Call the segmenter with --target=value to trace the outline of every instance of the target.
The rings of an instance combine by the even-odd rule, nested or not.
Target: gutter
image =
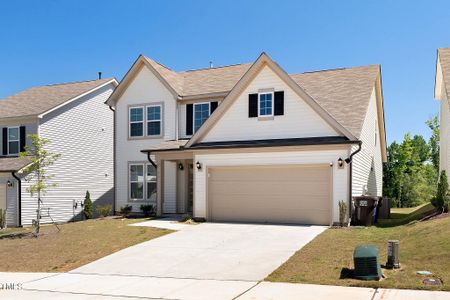
[[[358,141],[358,149],[352,153],[350,155],[345,161],[349,166],[349,220],[351,220],[352,214],[352,160],[353,156],[360,152],[361,150],[362,141]]]
[[[11,174],[17,181],[18,183],[18,227],[22,227],[21,216],[22,218],[22,211],[21,213],[22,207],[21,198],[21,180],[15,173],[15,171],[12,171]]]
[[[116,112],[114,108],[112,106],[108,105],[109,109],[113,112],[113,177],[114,175],[113,182],[113,190],[114,198],[112,210],[113,210],[113,214],[115,215],[116,209],[116,128],[115,130],[116,124],[116,115],[115,117]]]

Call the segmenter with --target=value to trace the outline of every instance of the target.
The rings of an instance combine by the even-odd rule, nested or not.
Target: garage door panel
[[[331,212],[330,196],[331,172],[329,166],[252,166],[250,167],[214,168],[209,170],[208,191],[208,198],[210,217],[215,221],[237,221],[291,223],[314,224],[329,224]]]

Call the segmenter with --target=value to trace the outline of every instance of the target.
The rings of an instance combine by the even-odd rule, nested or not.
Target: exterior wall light
[[[199,171],[200,170],[202,169],[202,165],[198,160],[196,163],[196,167]]]
[[[7,182],[7,186],[9,187],[13,187],[13,183],[9,180]]]
[[[344,169],[344,162],[342,158],[339,158],[337,162],[338,163],[338,167],[342,169],[343,167]]]
[[[179,170],[184,170],[184,167],[182,163],[179,163],[178,166]]]

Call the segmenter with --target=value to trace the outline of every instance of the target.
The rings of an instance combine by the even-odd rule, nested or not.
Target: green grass
[[[430,203],[426,203],[419,206],[411,208],[391,208],[391,219],[380,219],[378,222],[378,226],[383,227],[396,226],[406,224],[413,221],[421,219],[430,214],[434,212],[435,210],[434,206]]]
[[[117,219],[107,218],[91,220],[60,225],[61,231],[59,231],[52,225],[41,226],[41,235],[35,238],[32,234],[32,228],[16,228],[0,230],[0,253],[4,254],[0,262],[0,271],[7,272],[63,272],[68,271],[130,246],[159,237],[173,231],[148,227],[127,226],[132,223],[141,221],[145,219]]]
[[[386,228],[374,227],[363,229],[354,228],[338,229],[328,229],[307,245],[296,253],[285,263],[270,275],[266,280],[280,282],[311,283],[316,284],[394,288],[450,290],[450,218],[442,218],[421,222],[414,222],[407,225]],[[400,256],[401,270],[391,270],[383,269],[386,278],[379,281],[363,281],[347,278],[353,267],[353,252],[356,246],[362,244],[372,244],[378,246],[380,253],[380,259],[383,265],[387,260],[387,243],[388,239],[398,239],[400,243]],[[427,270],[433,272],[434,276],[443,280],[443,286],[435,287],[424,286],[422,281],[425,277],[415,274],[420,270]]]

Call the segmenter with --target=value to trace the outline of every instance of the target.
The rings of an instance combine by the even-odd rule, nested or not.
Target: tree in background
[[[406,134],[401,144],[394,141],[387,149],[387,163],[385,164],[383,178],[384,183],[383,190],[383,194],[392,199],[393,206],[400,207],[411,207],[416,206],[431,200],[436,191],[437,186],[436,165],[439,169],[439,145],[438,141],[439,133],[439,127],[436,123],[436,117],[427,121],[427,124],[433,132],[429,142],[419,135],[415,135],[412,139],[410,133]],[[435,160],[437,156],[437,163]]]
[[[40,231],[41,207],[42,201],[41,197],[45,194],[48,189],[57,185],[50,182],[51,176],[47,174],[47,168],[52,165],[60,156],[60,154],[52,153],[46,150],[45,147],[50,141],[46,139],[42,139],[36,134],[31,134],[27,136],[31,139],[31,147],[25,145],[25,151],[20,153],[20,158],[29,158],[30,164],[23,169],[24,174],[26,175],[25,180],[33,183],[26,189],[32,196],[37,195],[37,205],[35,225],[36,229],[36,235],[38,235]]]
[[[435,170],[437,179],[439,172],[439,165],[440,161],[439,156],[440,156],[439,152],[440,148],[439,149],[440,133],[440,125],[439,121],[438,116],[435,116],[426,121],[427,126],[429,127],[432,132],[429,142],[430,150],[430,158]]]

